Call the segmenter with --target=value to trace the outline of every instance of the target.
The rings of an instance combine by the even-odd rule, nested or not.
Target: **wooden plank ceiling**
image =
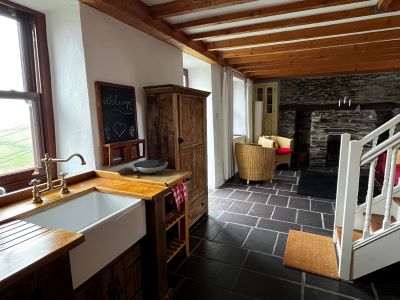
[[[181,49],[186,52],[209,62],[229,65],[241,74],[254,79],[267,79],[392,71],[400,71],[400,0],[202,0],[83,0],[79,0],[122,21]]]

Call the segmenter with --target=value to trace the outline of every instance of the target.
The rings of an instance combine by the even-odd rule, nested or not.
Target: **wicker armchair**
[[[277,136],[260,136],[258,142],[258,144],[264,146],[262,147],[271,148],[275,148],[276,150],[276,164],[277,166],[281,164],[287,164],[289,168],[291,165],[291,155],[293,148],[293,139]],[[290,149],[290,153],[284,153],[286,154],[279,153],[279,149]]]
[[[235,148],[235,152],[239,173],[240,178],[247,180],[248,184],[250,180],[253,181],[257,181],[268,180],[272,181],[274,175],[275,165],[275,150],[273,149],[262,147],[260,145],[252,144],[240,143],[236,143]]]

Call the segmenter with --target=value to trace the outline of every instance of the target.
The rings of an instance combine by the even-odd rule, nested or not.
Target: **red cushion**
[[[277,148],[276,150],[276,154],[279,155],[283,155],[288,154],[292,152],[292,149],[290,148]]]

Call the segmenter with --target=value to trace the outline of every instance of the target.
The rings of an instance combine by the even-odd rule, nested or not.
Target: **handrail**
[[[377,157],[388,149],[400,145],[400,132],[397,133],[390,138],[381,143],[367,152],[361,157],[361,161],[360,165],[363,165],[369,162]]]
[[[400,123],[400,114],[399,114],[393,118],[370,133],[360,140],[360,142],[364,145],[372,141],[372,140],[380,135],[386,131],[390,129],[399,123]]]

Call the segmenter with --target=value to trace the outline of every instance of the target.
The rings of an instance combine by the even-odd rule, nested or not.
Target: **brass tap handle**
[[[40,196],[40,192],[38,187],[37,186],[40,182],[40,180],[36,179],[32,179],[29,184],[31,186],[33,186],[32,191],[32,199],[33,203],[35,203],[39,204],[43,202],[43,200]]]
[[[63,194],[68,194],[70,192],[67,186],[66,176],[69,174],[65,172],[61,172],[59,175],[60,180],[61,178],[61,184],[60,182],[61,188],[60,193]]]

